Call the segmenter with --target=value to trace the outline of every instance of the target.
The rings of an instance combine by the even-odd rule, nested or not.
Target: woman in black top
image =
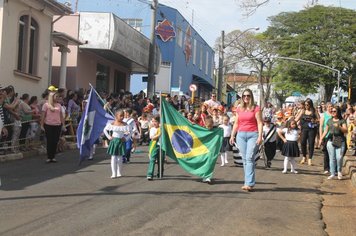
[[[303,157],[303,158],[300,163],[303,164],[308,160],[308,165],[312,165],[312,160],[314,152],[315,140],[319,119],[319,115],[315,108],[313,107],[313,103],[311,99],[309,99],[309,98],[305,100],[304,105],[304,109],[301,110],[297,115],[295,120],[300,122],[301,130],[301,146]],[[309,152],[309,157],[308,159],[306,158],[307,154],[307,144],[308,142]]]

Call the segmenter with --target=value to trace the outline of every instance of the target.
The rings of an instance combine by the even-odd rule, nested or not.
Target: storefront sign
[[[161,22],[159,22],[155,28],[155,34],[159,36],[162,40],[162,41],[166,42],[175,37],[176,35],[175,29],[174,28],[172,24],[166,19],[165,19]]]

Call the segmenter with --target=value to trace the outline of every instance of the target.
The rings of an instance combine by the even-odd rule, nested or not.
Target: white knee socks
[[[282,172],[285,173],[287,172],[289,159],[286,155],[284,159],[284,166],[283,164],[284,168]]]
[[[221,153],[221,166],[224,166],[225,164],[225,157],[224,153]]]
[[[294,173],[299,173],[296,170],[296,165],[295,158],[293,158],[285,156],[284,161],[284,168],[282,172],[282,173],[286,173],[288,168],[288,164],[290,161],[291,168],[291,172]]]
[[[227,156],[227,152],[223,152],[225,153],[221,153],[221,166],[223,166],[228,163]]]
[[[295,158],[289,158],[290,163],[291,167],[291,172],[296,173],[297,173],[296,169],[296,165]]]
[[[111,156],[111,166],[112,174],[111,178],[113,178],[120,177],[121,175],[121,168],[122,164],[121,166],[122,158],[120,156],[116,156],[115,155]]]

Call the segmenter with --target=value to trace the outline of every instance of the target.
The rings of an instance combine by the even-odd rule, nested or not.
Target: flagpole
[[[104,105],[105,103],[105,102],[101,97],[99,94],[94,88],[90,82],[89,84],[91,88],[96,94],[99,99],[100,97],[100,99]],[[108,111],[115,119],[115,116],[111,109],[109,108],[108,107]]]
[[[160,165],[160,171],[159,176],[160,174],[160,179],[162,179],[162,175],[163,171],[162,170],[163,166],[162,149],[162,134],[163,130],[161,120],[162,122],[162,93],[160,90],[160,101],[159,99],[160,103],[159,111],[160,117],[160,130],[161,128],[160,132],[161,134],[159,138],[159,153],[160,163],[159,161]]]

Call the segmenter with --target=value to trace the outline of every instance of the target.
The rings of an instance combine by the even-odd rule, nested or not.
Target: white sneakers
[[[335,175],[331,175],[326,179],[330,180],[335,179]]]
[[[342,173],[340,172],[338,172],[338,176],[337,176],[340,181],[343,177]]]
[[[298,174],[298,171],[294,170],[292,170],[289,172],[296,174]],[[287,173],[287,170],[283,170],[282,173],[285,174]]]
[[[337,179],[342,180],[343,178],[343,176],[341,172],[338,172]],[[333,175],[331,175],[326,179],[331,180],[336,178],[336,176],[332,174]]]

